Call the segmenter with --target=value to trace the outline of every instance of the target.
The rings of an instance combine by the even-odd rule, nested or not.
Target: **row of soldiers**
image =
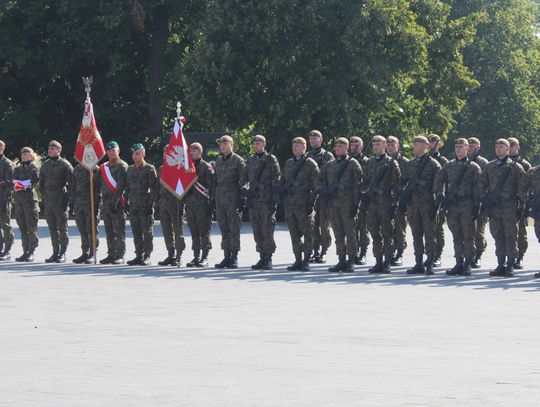
[[[148,265],[153,247],[153,213],[159,211],[168,256],[159,265],[179,265],[185,247],[182,224],[184,213],[191,232],[194,257],[187,267],[204,267],[209,263],[211,215],[215,211],[222,238],[223,259],[215,268],[238,268],[242,211],[248,207],[259,259],[252,269],[271,269],[276,245],[273,237],[278,203],[283,205],[295,259],[289,270],[309,271],[310,263],[324,263],[331,243],[330,226],[333,230],[339,262],[328,271],[353,272],[355,264],[365,264],[371,235],[376,262],[369,273],[389,273],[391,266],[402,265],[407,223],[411,226],[416,264],[406,272],[434,274],[433,268],[439,266],[444,243],[443,225],[446,217],[453,236],[456,264],[447,274],[471,275],[471,268],[478,268],[486,243],[484,234],[487,217],[495,240],[498,266],[491,275],[511,276],[515,267],[519,269],[527,246],[525,224],[526,215],[535,216],[534,199],[540,189],[539,171],[519,156],[519,141],[514,138],[496,140],[496,160],[489,163],[479,155],[480,141],[475,138],[455,140],[455,160],[449,161],[439,153],[440,138],[436,135],[414,137],[412,150],[414,157],[411,161],[400,154],[399,141],[394,137],[374,136],[372,140],[373,157],[363,156],[363,143],[360,137],[337,138],[333,154],[322,147],[322,133],[313,129],[306,139],[297,136],[292,142],[292,155],[281,171],[277,158],[266,151],[266,138],[259,134],[252,139],[254,154],[245,160],[234,152],[234,141],[229,135],[219,138],[220,155],[212,165],[202,159],[202,146],[198,143],[191,144],[189,152],[196,166],[198,181],[180,200],[158,182],[161,172],[145,161],[145,150],[141,143],[131,146],[134,165],[129,166],[121,159],[118,143],[111,141],[105,146],[109,160],[93,173],[95,213],[90,210],[90,175],[79,165],[74,168],[60,156],[62,146],[56,141],[49,142],[48,157],[40,168],[35,163],[35,154],[29,146],[22,149],[20,162],[16,168],[3,154],[5,144],[0,142],[0,204],[3,249],[0,260],[10,260],[13,237],[9,223],[11,192],[14,196],[15,217],[21,231],[24,254],[16,261],[31,261],[38,241],[36,231],[39,212],[35,186],[40,186],[54,253],[46,262],[64,262],[68,242],[67,217],[71,211],[81,232],[82,254],[74,263],[90,263],[93,256],[92,225],[103,219],[107,238],[108,254],[100,264],[124,264],[126,215],[130,219],[137,254],[129,265]],[[540,226],[534,229],[540,236]]]

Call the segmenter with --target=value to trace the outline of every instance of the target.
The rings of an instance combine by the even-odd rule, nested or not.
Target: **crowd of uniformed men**
[[[322,133],[313,129],[306,138],[298,137],[292,140],[292,156],[281,169],[276,157],[266,151],[266,138],[259,134],[252,139],[254,154],[245,160],[234,152],[234,140],[228,135],[219,138],[220,155],[213,164],[202,159],[203,146],[193,142],[188,149],[197,171],[198,183],[179,200],[158,181],[161,171],[145,161],[145,147],[141,144],[131,145],[133,164],[129,165],[121,159],[118,142],[110,141],[106,146],[108,161],[91,174],[80,165],[74,167],[61,156],[62,146],[56,141],[49,142],[47,159],[40,165],[33,148],[23,147],[17,166],[4,155],[5,143],[0,140],[0,261],[10,261],[14,237],[10,223],[12,207],[21,233],[23,252],[15,261],[32,262],[38,242],[37,226],[40,209],[36,189],[39,185],[52,245],[52,255],[44,261],[51,263],[65,263],[68,244],[68,215],[74,216],[81,235],[82,254],[73,263],[91,263],[94,255],[92,226],[97,236],[97,223],[104,221],[108,255],[100,260],[100,264],[123,264],[125,255],[125,224],[129,217],[135,245],[135,256],[127,265],[149,265],[153,246],[154,213],[158,210],[168,255],[159,265],[179,266],[185,246],[182,218],[186,218],[192,237],[193,258],[187,267],[206,267],[211,246],[211,223],[214,212],[219,226],[224,257],[214,268],[238,268],[242,214],[247,207],[260,260],[251,269],[272,270],[272,256],[276,249],[274,234],[278,202],[283,206],[295,260],[288,270],[308,271],[311,263],[324,263],[331,243],[330,226],[333,231],[339,262],[327,270],[334,272],[354,272],[354,265],[365,265],[368,247],[371,242],[375,262],[369,273],[390,273],[392,266],[400,266],[406,245],[406,224],[412,231],[415,263],[406,273],[431,275],[440,264],[444,243],[443,223],[447,222],[453,237],[455,264],[446,275],[471,275],[471,269],[478,268],[486,246],[485,229],[487,222],[495,242],[498,266],[490,275],[512,277],[515,268],[520,270],[527,247],[526,222],[528,217],[535,219],[535,234],[540,240],[540,166],[533,167],[519,155],[520,145],[516,138],[498,139],[495,144],[496,159],[489,162],[479,154],[480,142],[477,138],[460,138],[454,141],[455,159],[449,161],[439,153],[441,137],[434,134],[414,137],[411,161],[401,154],[398,138],[377,135],[372,138],[372,157],[365,156],[361,137],[339,138],[334,142],[334,154],[324,149]],[[90,177],[94,185],[94,214],[91,210]]]

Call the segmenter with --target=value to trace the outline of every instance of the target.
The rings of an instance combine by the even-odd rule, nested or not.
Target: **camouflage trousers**
[[[272,254],[276,251],[276,246],[274,238],[274,234],[276,219],[274,211],[272,210],[270,202],[254,202],[249,208],[250,221],[253,231],[254,239],[256,243],[256,251],[261,254]]]
[[[285,208],[285,218],[291,239],[293,251],[296,255],[303,253],[308,258],[313,248],[312,244],[313,242],[313,236],[314,212],[308,213],[305,206],[297,206],[287,205]]]
[[[240,233],[242,217],[242,214],[238,212],[237,201],[231,202],[222,201],[224,202],[216,202],[216,216],[222,237],[221,246],[222,250],[227,250],[236,252],[240,251]]]
[[[45,218],[49,229],[53,250],[57,250],[57,248],[67,248],[69,240],[68,235],[68,217],[67,208],[64,207],[62,200],[56,200],[54,201],[48,200],[44,202],[44,206]]]
[[[175,250],[179,253],[182,253],[186,247],[183,229],[183,223],[184,203],[175,198],[164,201],[160,199],[159,206],[160,223],[161,225],[166,248],[168,251]]]
[[[484,214],[480,214],[476,220],[475,243],[475,248],[477,253],[483,253],[487,246],[487,242],[485,236],[485,231],[487,222],[487,218]]]
[[[390,206],[386,205],[370,205],[367,213],[368,223],[368,228],[373,241],[373,253],[376,258],[384,255],[390,259],[393,255],[394,251],[393,238],[393,232],[394,226],[392,217],[390,211]]]
[[[130,207],[129,216],[135,248],[135,252],[138,257],[143,255],[150,256],[153,250],[153,229],[154,219],[152,211],[150,208],[143,206],[138,206],[134,207]]]
[[[356,228],[357,217],[351,217],[352,208],[333,205],[330,208],[330,222],[334,235],[336,245],[336,249],[338,256],[348,255],[351,259],[356,255],[358,246]]]
[[[414,256],[421,256],[425,253],[429,256],[434,256],[436,253],[435,222],[432,213],[434,209],[434,204],[432,202],[428,202],[421,204],[412,204],[407,207],[407,217],[413,237]]]
[[[457,258],[464,258],[471,262],[475,256],[475,232],[474,207],[472,202],[463,201],[449,208],[447,218],[448,226],[452,234],[454,247],[454,256]]]
[[[0,249],[3,248],[6,252],[10,251],[14,240],[14,237],[10,223],[11,213],[11,207],[10,203],[7,203],[5,212],[0,213]]]
[[[493,209],[489,219],[490,232],[495,241],[496,252],[496,256],[506,256],[511,259],[516,259],[518,253],[517,242],[518,230],[516,214],[516,207],[512,206],[510,207]]]
[[[332,240],[330,232],[329,206],[322,202],[321,202],[320,198],[316,201],[315,210],[314,224],[313,239],[312,248],[316,250],[320,248],[324,250],[328,249],[331,246]]]
[[[75,208],[75,218],[76,224],[81,236],[81,248],[83,253],[89,253],[93,251],[92,232],[92,216],[90,208]],[[95,218],[96,250],[99,245],[98,234],[98,227],[99,220]]]
[[[407,246],[406,236],[407,220],[405,213],[398,210],[395,215],[394,219],[393,238],[393,243],[394,245],[393,252],[399,251],[404,252]]]
[[[436,249],[437,254],[442,254],[444,247],[445,242],[444,229],[444,225],[446,222],[446,217],[444,214],[440,214],[437,218],[435,226]]]
[[[526,252],[528,248],[527,229],[526,231],[527,222],[527,218],[523,218],[518,221],[518,254],[519,256],[523,256]]]
[[[34,252],[38,245],[39,239],[37,233],[37,228],[39,216],[39,207],[37,202],[23,202],[14,206],[15,212],[15,219],[20,230],[23,250],[25,252]]]
[[[186,217],[188,226],[190,230],[192,242],[192,250],[205,250],[210,251],[212,247],[211,240],[211,227],[212,221],[211,217],[210,204],[204,205],[194,205],[186,204]]]
[[[357,240],[359,248],[367,249],[370,243],[370,239],[368,230],[367,219],[367,215],[365,211],[360,211],[357,220]]]

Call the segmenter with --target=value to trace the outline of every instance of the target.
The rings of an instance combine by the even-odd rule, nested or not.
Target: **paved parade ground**
[[[531,278],[540,268],[539,246],[529,226],[530,249],[525,259],[526,268],[509,279],[490,278],[487,273],[495,264],[494,254],[485,255],[484,268],[469,277],[446,277],[442,267],[435,276],[406,276],[405,269],[413,263],[411,239],[404,264],[390,275],[368,276],[366,267],[358,267],[355,274],[333,274],[326,272],[327,265],[318,265],[307,273],[286,271],[291,261],[289,235],[283,223],[276,230],[278,250],[273,271],[253,271],[248,267],[258,259],[248,224],[244,224],[238,271],[161,267],[28,264],[0,263],[0,406],[225,406],[230,407],[295,406],[537,406],[540,402],[540,281]],[[44,221],[40,221],[40,245],[35,258],[41,262],[51,254]],[[76,227],[70,221],[69,261],[80,254]],[[154,264],[166,256],[160,228],[156,225]],[[210,265],[222,259],[215,224]],[[449,231],[442,266],[453,266]],[[127,259],[133,257],[133,240],[129,237]],[[336,262],[335,249],[330,250],[329,264]],[[490,237],[487,253],[493,253],[493,242]],[[20,243],[17,239],[14,254],[20,255]],[[188,250],[183,258],[190,261],[192,252]]]

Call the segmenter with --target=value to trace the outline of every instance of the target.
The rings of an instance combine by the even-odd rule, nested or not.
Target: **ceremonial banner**
[[[96,165],[105,155],[105,148],[97,127],[94,115],[92,103],[89,96],[87,96],[81,125],[75,149],[75,158],[84,168],[90,171],[94,169]]]
[[[184,117],[180,115],[180,105],[178,105],[177,113],[178,113],[172,132],[169,143],[165,152],[163,163],[163,167],[160,179],[161,184],[171,192],[179,199],[188,191],[197,180],[197,176],[195,166],[189,153],[189,148],[183,134],[183,126],[186,121]]]

